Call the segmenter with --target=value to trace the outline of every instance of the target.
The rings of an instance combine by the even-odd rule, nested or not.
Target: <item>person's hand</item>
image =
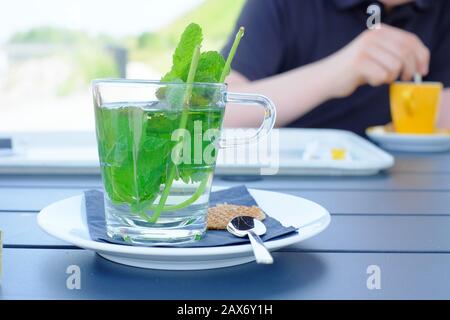
[[[403,30],[382,24],[380,29],[368,30],[362,33],[345,47],[328,58],[324,62],[331,73],[331,78],[334,84],[331,84],[334,97],[344,97],[349,95],[355,91],[359,86],[367,84],[374,86],[391,83],[399,78],[404,81],[411,80],[416,72],[426,76],[429,67],[430,53],[428,49],[416,35]]]

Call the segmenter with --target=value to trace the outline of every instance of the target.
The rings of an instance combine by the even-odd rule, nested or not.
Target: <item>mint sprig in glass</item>
[[[231,63],[243,34],[243,28],[239,30],[227,61],[216,51],[201,52],[202,30],[197,24],[190,24],[183,33],[173,56],[172,69],[159,81],[112,79],[94,80],[93,88],[99,156],[105,193],[105,214],[108,235],[115,239],[124,239],[135,245],[155,245],[181,243],[200,240],[206,229],[206,215],[219,142],[223,144],[220,135],[226,102],[251,103],[263,106],[266,110],[266,118],[256,138],[269,132],[274,122],[274,107],[267,98],[256,95],[244,95],[227,93],[225,79],[230,71]]]

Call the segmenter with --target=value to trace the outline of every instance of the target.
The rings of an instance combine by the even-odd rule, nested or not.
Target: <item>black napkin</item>
[[[112,239],[107,236],[105,218],[103,192],[96,190],[85,191],[86,217],[91,238],[95,241],[112,243],[124,245],[131,245],[124,241],[116,240]],[[210,207],[220,203],[251,206],[258,205],[245,186],[240,186],[213,192],[210,194]],[[207,247],[222,246],[249,243],[248,238],[240,238],[235,236],[224,230],[208,230],[205,235],[201,240],[195,242],[184,244],[177,244],[171,245],[178,247]],[[266,225],[267,233],[260,238],[264,241],[282,237],[296,231],[295,227],[285,227],[277,220],[266,215],[266,219],[262,222]]]

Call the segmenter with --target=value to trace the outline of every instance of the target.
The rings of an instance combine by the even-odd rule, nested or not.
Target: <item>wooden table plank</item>
[[[397,152],[392,154],[395,156],[395,163],[394,167],[390,169],[390,172],[395,173],[450,173],[450,152],[434,153],[403,153]]]
[[[38,211],[50,204],[56,201],[70,197],[82,193],[83,189],[48,188],[50,189],[36,188],[0,188],[0,211]]]
[[[383,173],[375,176],[362,177],[306,176],[301,177],[287,176],[215,176],[215,183],[218,185],[229,186],[237,184],[245,184],[252,188],[280,190],[384,190],[402,191],[407,190],[446,190],[450,191],[450,173]],[[0,189],[5,188],[77,188],[82,189],[97,188],[101,188],[101,181],[100,176],[94,175],[90,176],[62,175],[45,176],[39,175],[20,176],[16,175],[0,175]]]
[[[39,247],[46,246],[56,246],[61,247],[72,246],[49,235],[38,226],[36,216],[37,218],[37,213],[33,212],[0,212],[0,229],[3,233],[3,243],[5,247],[26,247],[35,246]]]
[[[450,174],[423,174],[419,173],[403,174],[394,174],[385,173],[374,176],[361,177],[357,176],[351,177],[336,177],[330,176],[318,177],[297,177],[287,176],[259,177],[261,180],[254,181],[255,177],[248,177],[248,181],[243,177],[235,177],[231,176],[223,177],[216,177],[214,181],[217,185],[230,186],[237,183],[246,184],[249,188],[253,188],[273,190],[299,190],[326,191],[330,190],[343,191],[363,190],[370,191],[414,191],[418,190],[429,191],[450,191]]]
[[[381,215],[450,215],[450,192],[432,192],[410,191],[400,191],[396,192],[388,191],[331,191],[325,192],[311,191],[289,191],[284,191],[316,202],[328,209],[332,214]]]
[[[52,175],[32,174],[25,174],[21,175],[13,174],[0,174],[0,187],[16,187],[34,188],[38,187],[49,188],[96,188],[101,186],[101,179],[100,175],[78,175],[56,174]]]
[[[414,252],[418,253],[422,252],[431,253],[437,252],[444,253],[450,253],[450,216],[343,216],[335,215],[327,229],[317,236],[282,250],[300,252],[304,251],[359,252]]]
[[[450,216],[346,216],[334,215],[331,223],[327,230],[315,237],[280,251],[303,252],[307,251],[358,252],[433,252],[450,253]],[[24,213],[6,212],[0,214],[0,228],[4,233],[4,246],[9,247],[74,247],[69,244],[54,238],[48,235],[38,227],[36,220],[36,213]]]
[[[401,299],[450,299],[450,254],[394,254],[340,253],[275,253],[275,263],[271,265],[259,265],[252,263],[231,268],[201,271],[158,271],[127,267],[109,262],[91,252],[82,250],[4,249],[4,271],[0,299]],[[66,285],[67,278],[66,269],[72,265],[79,266],[81,273],[81,290],[67,290]],[[367,267],[375,264],[381,268],[381,290],[368,290],[367,285]]]
[[[414,214],[446,215],[450,214],[450,191],[432,192],[410,191],[334,191],[295,191],[289,190],[276,190],[278,191],[300,196],[317,202],[326,208],[333,214],[405,214],[409,215]],[[38,211],[47,205],[59,200],[82,193],[84,189],[74,189],[70,188],[62,189],[48,188],[44,189],[36,188],[0,188],[0,211]]]

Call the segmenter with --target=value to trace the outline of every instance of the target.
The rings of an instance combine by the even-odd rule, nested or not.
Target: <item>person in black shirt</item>
[[[271,98],[277,106],[277,126],[347,129],[362,135],[368,126],[387,124],[390,120],[388,84],[396,80],[410,81],[416,73],[422,74],[424,81],[443,81],[445,88],[442,101],[441,124],[450,126],[450,40],[450,0],[383,0],[377,1],[355,0],[247,0],[235,27],[244,26],[246,30],[232,65],[233,70],[228,79],[229,91],[261,93]],[[227,111],[225,123],[231,126],[256,126],[260,121],[254,108],[243,109],[230,107]],[[370,25],[368,7],[376,3],[380,9],[380,23]],[[233,38],[231,38],[222,52],[229,52]]]

